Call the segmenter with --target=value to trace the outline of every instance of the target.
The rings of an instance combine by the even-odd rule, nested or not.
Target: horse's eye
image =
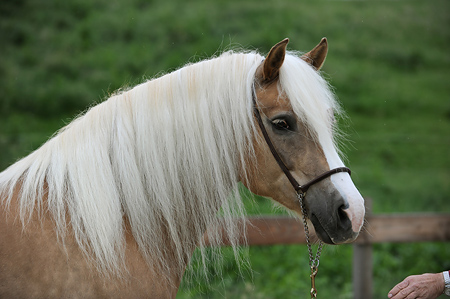
[[[288,122],[284,119],[276,119],[272,121],[272,123],[276,129],[281,130],[290,130],[290,126]]]

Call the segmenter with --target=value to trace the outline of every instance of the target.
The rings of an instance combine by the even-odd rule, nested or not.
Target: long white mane
[[[63,241],[67,227],[71,228],[81,249],[96,261],[103,272],[118,272],[124,265],[125,240],[124,233],[126,220],[144,257],[157,259],[167,273],[181,269],[171,269],[165,262],[168,253],[163,249],[170,245],[174,250],[174,258],[180,261],[189,260],[189,255],[198,244],[204,258],[202,237],[206,228],[220,225],[225,228],[229,239],[235,249],[239,232],[234,219],[243,215],[243,204],[238,191],[239,172],[246,168],[246,160],[253,155],[252,139],[255,131],[251,98],[255,71],[263,58],[260,54],[227,52],[216,58],[189,65],[162,77],[144,83],[124,92],[112,96],[73,121],[40,148],[0,173],[0,191],[5,199],[4,203],[7,207],[19,187],[20,220],[26,224],[31,215],[46,205],[54,219],[58,234]],[[329,127],[320,124],[329,122],[321,107],[338,108],[325,81],[310,67],[296,55],[289,54],[280,72],[280,88],[291,98],[295,112],[301,117],[306,117],[316,135],[325,140],[324,134],[332,139]],[[219,244],[222,239],[218,230],[208,229],[209,243]]]

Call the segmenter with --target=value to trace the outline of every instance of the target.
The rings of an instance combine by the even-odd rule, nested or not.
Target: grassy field
[[[68,1],[2,0],[0,7],[0,170],[37,147],[73,117],[119,88],[134,85],[144,80],[175,69],[190,61],[197,61],[230,48],[256,49],[265,54],[275,42],[290,37],[289,49],[307,51],[317,44],[324,35],[330,43],[329,55],[323,70],[348,114],[348,121],[341,124],[347,135],[343,147],[356,184],[364,196],[373,198],[373,213],[416,212],[450,212],[450,54],[450,1],[307,1],[291,0],[267,1],[208,1],[80,0]],[[307,252],[305,246],[250,247],[249,252],[252,271],[244,272],[244,278],[239,278],[238,270],[228,249],[224,249],[223,279],[212,279],[210,284],[184,285],[178,298],[297,298],[308,293],[309,287]],[[441,271],[450,268],[449,243],[421,243],[417,244],[383,244],[374,246],[374,298],[384,298],[390,288],[410,274]],[[322,298],[352,298],[351,273],[352,246],[325,247],[317,283]],[[258,198],[248,208],[250,213],[273,213],[269,200]]]

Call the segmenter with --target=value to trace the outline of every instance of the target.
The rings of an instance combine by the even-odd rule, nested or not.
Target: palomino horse
[[[227,52],[218,57],[196,63],[112,96],[73,121],[37,150],[0,173],[0,298],[106,297],[111,298],[136,297],[174,298],[185,269],[195,248],[200,248],[204,263],[211,262],[204,252],[206,231],[208,242],[219,246],[222,236],[217,227],[225,227],[227,238],[235,249],[241,228],[236,226],[236,217],[243,215],[243,204],[238,191],[239,180],[254,193],[271,198],[298,214],[302,213],[293,181],[303,183],[313,180],[304,204],[318,235],[325,243],[336,244],[354,241],[361,228],[364,216],[363,200],[347,172],[323,174],[332,169],[345,169],[335,147],[336,131],[333,115],[341,112],[325,80],[317,72],[324,62],[328,46],[325,38],[311,51],[301,56],[286,51],[287,39],[274,46],[265,59],[260,54]],[[271,139],[271,147],[265,142],[267,138]],[[272,147],[278,155],[274,160]]]

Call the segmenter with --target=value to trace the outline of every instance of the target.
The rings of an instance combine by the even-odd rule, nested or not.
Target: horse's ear
[[[283,64],[286,52],[286,47],[290,39],[286,38],[272,47],[269,53],[264,61],[263,70],[263,81],[268,82],[272,81],[277,78],[279,74],[279,70]]]
[[[321,42],[312,50],[309,52],[303,55],[301,58],[312,66],[317,70],[319,70],[322,66],[326,58],[328,50],[328,45],[327,40],[326,38],[322,38]]]

